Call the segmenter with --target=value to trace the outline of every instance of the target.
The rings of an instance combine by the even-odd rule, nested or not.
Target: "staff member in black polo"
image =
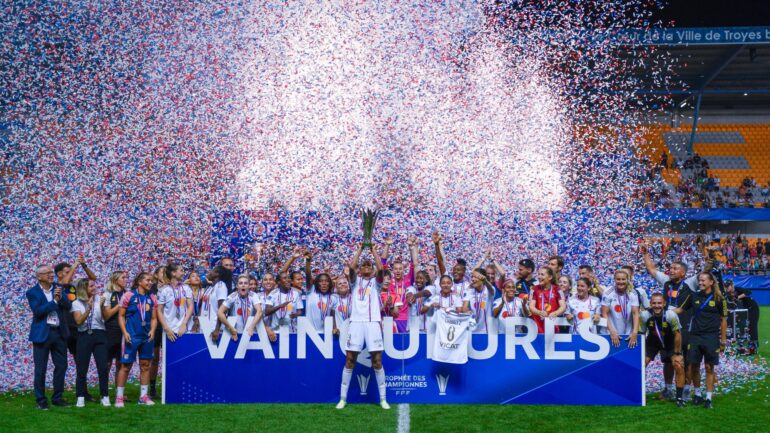
[[[691,313],[689,325],[690,338],[687,356],[695,393],[692,402],[695,406],[704,402],[704,407],[708,409],[712,408],[712,395],[716,378],[714,367],[719,364],[720,352],[723,352],[726,344],[727,318],[728,312],[726,301],[721,292],[714,276],[708,272],[701,272],[698,277],[700,290],[694,293],[682,307]],[[707,394],[705,401],[701,398],[700,385],[700,366],[701,360],[705,361]]]
[[[53,360],[54,368],[52,405],[66,407],[70,405],[63,399],[64,382],[67,365],[67,350],[66,341],[69,332],[63,318],[70,311],[71,303],[62,294],[62,288],[53,285],[54,271],[50,266],[41,266],[35,271],[38,283],[26,292],[26,296],[33,314],[33,319],[30,331],[29,338],[33,345],[34,375],[34,391],[39,410],[48,410],[48,403],[45,393],[45,378],[49,356]]]
[[[683,389],[685,382],[685,374],[682,347],[681,327],[678,316],[674,311],[667,309],[665,296],[659,292],[655,292],[650,299],[650,308],[640,313],[640,332],[646,333],[645,348],[646,352],[645,367],[659,354],[663,365],[670,364],[676,375],[676,391],[677,405],[682,408],[685,404],[683,397]],[[667,383],[664,391],[671,391]]]

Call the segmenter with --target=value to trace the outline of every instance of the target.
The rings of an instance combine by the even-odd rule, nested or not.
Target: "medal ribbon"
[[[250,301],[248,294],[245,298],[240,298],[241,309],[241,313],[243,322],[244,329],[245,328],[250,311],[251,306]]]
[[[663,349],[665,349],[665,343],[660,330],[658,326],[658,321],[653,316],[653,320],[656,333],[661,343]],[[662,313],[665,314],[665,313],[666,312]]]
[[[146,315],[147,295],[141,295],[137,293],[139,292],[135,292],[137,297],[137,304],[141,321],[142,321],[142,326],[145,327],[146,325],[146,318],[145,320]]]

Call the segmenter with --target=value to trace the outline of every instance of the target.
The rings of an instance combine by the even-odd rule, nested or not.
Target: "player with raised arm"
[[[452,268],[451,276],[453,280],[453,286],[452,291],[457,295],[462,297],[467,289],[469,288],[470,284],[466,276],[466,261],[461,258],[457,258],[455,264]],[[432,239],[435,249],[436,258],[440,275],[449,275],[447,272],[443,250],[442,237],[439,232],[433,232]]]
[[[375,268],[382,271],[382,263],[375,247],[370,248],[375,261],[366,258],[360,265],[360,276],[358,275],[359,267],[359,260],[364,249],[363,245],[359,245],[355,254],[349,264],[349,277],[352,287],[352,300],[350,322],[348,329],[348,336],[345,344],[346,352],[346,360],[342,375],[340,391],[340,401],[335,408],[342,409],[346,406],[348,390],[358,355],[366,347],[370,353],[372,364],[380,394],[380,406],[384,409],[391,409],[386,400],[386,389],[385,374],[382,364],[382,352],[384,348],[384,339],[381,316],[383,307],[379,293],[379,285],[375,277]]]

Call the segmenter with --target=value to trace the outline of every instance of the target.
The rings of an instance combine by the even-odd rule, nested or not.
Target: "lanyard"
[[[621,310],[621,314],[625,322],[627,322],[629,317],[628,308],[628,294],[626,293],[622,296],[623,302],[621,302],[621,295],[617,295],[617,299],[618,303],[620,306]]]
[[[350,306],[352,295],[352,293],[348,293],[348,295],[344,298],[340,298],[341,313],[343,321],[348,319],[350,315]]]
[[[508,317],[515,317],[516,315],[516,299],[515,297],[509,302],[504,300],[503,302],[507,313],[508,313]]]
[[[147,299],[147,295],[141,295],[135,292],[137,297],[137,304],[141,321],[142,321],[142,327],[146,326],[146,321],[145,316],[146,318]]]
[[[530,289],[528,284],[527,284],[526,280],[522,279],[521,282],[521,283],[525,290],[529,298],[530,293]]]
[[[198,317],[200,308],[201,293],[201,289],[198,289],[197,292],[193,290],[193,298],[194,316]]]
[[[549,308],[548,310],[546,306],[550,307],[553,293],[553,287],[552,287],[548,289],[548,293],[549,295],[547,304],[545,303],[544,292],[541,292],[540,301],[541,299],[541,309],[543,309],[547,311],[547,312],[551,312]]]
[[[450,292],[448,297],[449,301],[449,305],[446,307],[444,308],[450,308],[454,305],[453,302],[453,294],[454,293]],[[445,296],[441,296],[440,300],[446,299],[447,297]]]
[[[321,303],[323,307],[322,312],[322,318],[325,319],[327,315],[330,303],[330,297],[331,295],[327,293],[326,297],[326,301],[324,302],[321,296],[321,294],[319,294],[319,300]]]
[[[90,331],[92,330],[92,324],[94,313],[93,309],[90,310],[87,320],[87,330]],[[94,303],[96,305],[98,305],[95,298]]]
[[[691,332],[694,319],[699,315],[713,297],[713,293],[711,293],[705,300],[694,314],[691,319],[689,324],[688,331]]]
[[[673,283],[671,289],[669,289],[668,296],[669,306],[678,307],[678,299],[681,288],[684,283],[684,279],[677,284],[675,288],[673,288]],[[672,298],[672,292],[675,291],[677,296]]]
[[[653,321],[656,333],[661,343],[663,349],[665,349],[665,343],[661,332],[658,326],[658,322],[654,316],[653,317]],[[661,323],[664,318],[665,317],[661,316]],[[665,311],[663,313],[665,316]]]
[[[293,290],[294,289],[290,288],[288,294],[287,301],[291,304],[293,301]],[[282,319],[286,317],[287,313],[286,307],[281,307],[281,311],[283,314],[279,317]],[[279,298],[278,303],[279,305],[283,303],[281,300],[281,296],[282,292],[279,291],[279,295],[278,296]]]
[[[241,309],[241,313],[244,327],[246,326],[247,321],[250,311],[251,305],[250,300],[248,295],[244,298],[240,298]]]

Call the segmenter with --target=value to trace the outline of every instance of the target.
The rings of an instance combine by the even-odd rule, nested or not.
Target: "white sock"
[[[123,397],[124,395],[124,387],[117,387],[116,390],[117,397]]]
[[[147,395],[149,385],[140,385],[140,397],[143,397]]]
[[[382,368],[378,370],[375,369],[374,371],[379,390],[380,398],[381,402],[386,400],[386,386],[384,368]]]
[[[349,385],[352,378],[353,370],[347,368],[343,368],[341,384],[340,392],[340,396],[341,400],[346,400],[348,392]]]
[[[691,388],[691,385],[687,384],[686,384],[683,389],[685,393],[686,393],[690,392]]]
[[[712,398],[712,392],[708,392],[707,390],[706,394],[706,398],[707,400],[711,400]]]
[[[697,396],[700,397],[702,395],[701,390],[700,388],[696,388],[694,392],[696,397]]]

